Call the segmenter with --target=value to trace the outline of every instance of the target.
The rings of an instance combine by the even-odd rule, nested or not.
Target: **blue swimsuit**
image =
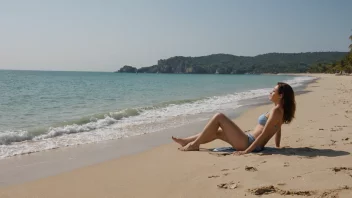
[[[265,126],[265,125],[267,121],[266,113],[263,114],[258,117],[258,123],[263,126]]]
[[[258,117],[258,123],[263,126],[265,126],[265,125],[267,121],[266,113],[263,114]],[[247,133],[248,138],[249,146],[255,141],[255,137],[253,136],[249,133]],[[252,151],[258,152],[263,150],[263,147],[258,146]]]

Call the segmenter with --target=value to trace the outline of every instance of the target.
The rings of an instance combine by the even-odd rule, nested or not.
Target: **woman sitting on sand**
[[[289,124],[294,117],[296,108],[294,92],[291,86],[285,83],[279,82],[270,93],[269,98],[274,104],[274,106],[270,111],[259,116],[258,123],[253,132],[245,133],[232,121],[228,117],[221,113],[217,113],[208,123],[202,132],[193,136],[185,138],[178,138],[172,137],[173,140],[181,145],[180,151],[198,151],[200,144],[204,144],[212,141],[216,139],[220,139],[230,144],[237,151],[233,154],[240,155],[249,153],[253,151],[257,152],[262,150],[269,140],[276,134],[275,139],[276,147],[280,147],[281,133],[281,125],[284,123]]]

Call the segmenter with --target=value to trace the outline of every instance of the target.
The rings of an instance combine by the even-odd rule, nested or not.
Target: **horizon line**
[[[160,60],[164,60],[175,57],[185,57],[194,58],[207,56],[223,54],[221,55],[229,55],[241,57],[254,57],[262,55],[273,54],[291,54],[310,53],[334,53],[332,52],[341,53],[347,53],[350,51],[308,51],[306,52],[270,52],[261,54],[253,55],[255,56],[236,55],[228,53],[215,53],[206,55],[196,56],[186,56],[178,55],[172,56],[168,58],[164,59],[158,59]],[[108,71],[94,70],[53,70],[29,69],[14,69],[0,68],[0,71],[32,71],[51,72],[97,72],[106,73],[115,72],[119,70]],[[131,66],[126,64],[122,66],[119,67],[121,68],[125,66]],[[151,67],[149,66],[138,66],[141,67]],[[133,66],[132,67],[138,68],[134,66]]]

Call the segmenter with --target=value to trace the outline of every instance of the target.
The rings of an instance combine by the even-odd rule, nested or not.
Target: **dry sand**
[[[352,76],[319,75],[321,78],[307,87],[308,93],[296,97],[297,105],[296,119],[289,125],[283,126],[281,145],[287,148],[277,149],[268,149],[260,153],[254,153],[241,156],[233,156],[226,153],[211,153],[205,149],[199,152],[182,152],[177,150],[178,144],[168,144],[140,153],[113,160],[30,182],[0,188],[0,198],[17,198],[26,197],[31,198],[76,197],[176,197],[258,197],[266,193],[263,197],[327,197],[352,197],[352,158],[350,153],[352,146]],[[272,105],[264,105],[247,110],[235,122],[245,131],[253,129],[258,116],[269,109]],[[229,146],[222,142],[216,141],[209,144],[203,145],[202,148],[211,148],[221,146]],[[274,147],[274,137],[267,146]]]

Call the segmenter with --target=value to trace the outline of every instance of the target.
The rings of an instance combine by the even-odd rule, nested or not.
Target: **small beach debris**
[[[247,171],[251,171],[252,172],[257,171],[257,168],[249,166],[245,166],[245,170]]]
[[[218,184],[217,186],[220,188],[227,189],[236,189],[237,188],[239,184],[232,181],[231,182]]]
[[[342,186],[344,187],[341,187],[333,189],[323,191],[317,198],[337,198],[339,197],[338,194],[340,191],[348,190],[351,190],[351,187],[347,186]]]
[[[332,143],[329,145],[336,145],[334,144],[338,141],[334,140],[330,140]]]
[[[216,178],[220,176],[217,175],[210,175],[212,176],[208,176],[208,178]]]
[[[264,186],[257,188],[252,189],[248,189],[248,191],[255,195],[260,195],[276,193],[282,195],[292,195],[309,196],[313,195],[316,193],[313,191],[302,191],[286,190],[282,190],[271,185],[269,186]]]
[[[352,168],[350,167],[335,167],[331,169],[336,173],[341,171],[345,173],[351,177],[352,177],[352,174],[349,172],[352,171]]]
[[[335,172],[339,172],[343,170],[352,170],[352,168],[348,167],[335,167],[331,169]]]

